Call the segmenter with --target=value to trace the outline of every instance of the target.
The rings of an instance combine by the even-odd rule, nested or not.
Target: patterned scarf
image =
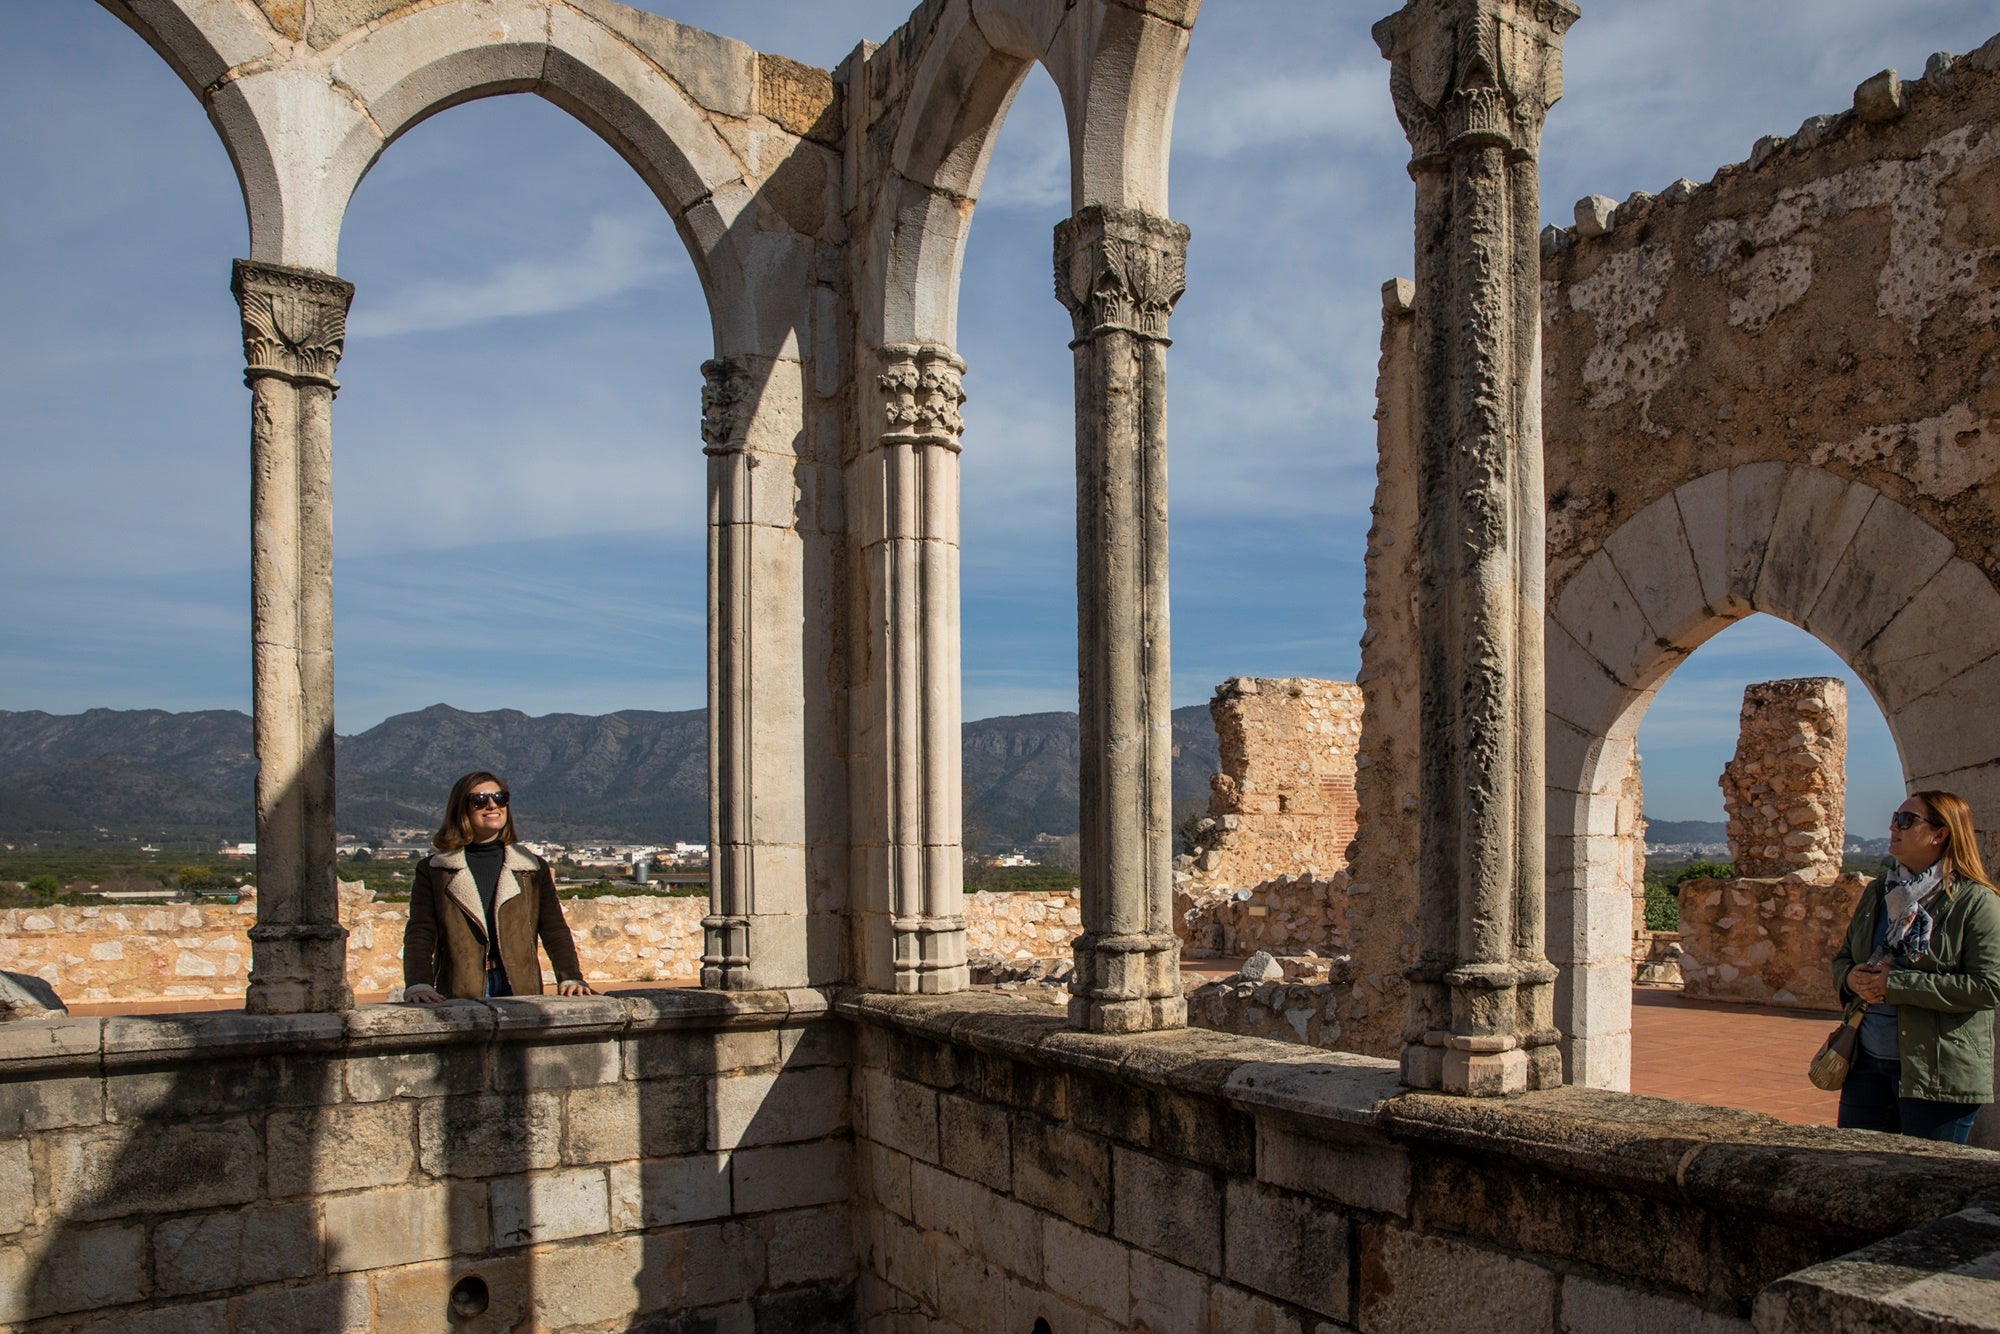
[[[1931,911],[1944,888],[1941,859],[1922,873],[1913,873],[1899,863],[1893,864],[1884,881],[1884,909],[1888,926],[1883,946],[1871,963],[1879,962],[1893,953],[1903,963],[1913,962],[1928,953],[1934,923]]]

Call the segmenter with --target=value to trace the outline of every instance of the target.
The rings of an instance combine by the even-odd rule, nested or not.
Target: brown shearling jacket
[[[404,985],[430,985],[452,999],[478,999],[484,997],[486,944],[483,913],[478,888],[462,850],[436,853],[420,862],[415,873],[404,945]],[[495,913],[501,958],[514,994],[540,994],[544,991],[537,942],[546,950],[559,982],[584,980],[573,939],[562,912],[548,863],[518,844],[507,848],[495,895]]]

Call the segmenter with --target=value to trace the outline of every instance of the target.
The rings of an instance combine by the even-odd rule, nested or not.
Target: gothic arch
[[[867,331],[879,345],[907,343],[955,344],[959,278],[973,210],[998,130],[1019,88],[1037,63],[1047,69],[1061,96],[1070,148],[1072,210],[1099,204],[1166,216],[1168,163],[1174,107],[1196,4],[1174,22],[1105,0],[1063,5],[1044,0],[959,0],[938,12],[910,77],[908,95],[889,157],[873,265],[882,285],[878,327]]]
[[[1964,793],[1984,820],[1981,841],[1991,847],[2000,824],[2000,668],[2000,592],[1978,567],[1956,555],[1951,539],[1876,488],[1815,468],[1762,461],[1709,473],[1665,495],[1629,519],[1552,594],[1547,629],[1548,946],[1558,967],[1557,1022],[1568,1038],[1573,1082],[1622,1088],[1629,1077],[1629,889],[1620,878],[1613,857],[1618,790],[1639,724],[1660,685],[1682,659],[1724,627],[1757,611],[1778,617],[1815,635],[1855,671],[1885,714],[1909,787],[1944,787]]]

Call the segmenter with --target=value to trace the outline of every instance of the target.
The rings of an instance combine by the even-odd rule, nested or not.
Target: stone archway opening
[[[671,220],[647,185],[596,134],[541,98],[503,95],[453,108],[398,138],[363,182],[344,218],[343,265],[361,293],[349,318],[334,472],[342,746],[338,771],[341,843],[423,844],[422,817],[459,771],[491,766],[514,788],[519,831],[532,842],[599,849],[579,876],[627,881],[632,848],[707,843],[705,473],[700,417],[702,366],[714,347],[701,285]],[[699,947],[680,949],[665,972],[615,943],[585,965],[599,982],[695,981]],[[400,976],[393,925],[350,941],[350,973],[363,993],[389,990]],[[615,781],[654,755],[679,756],[666,801],[642,806]],[[401,665],[415,652],[449,676],[452,691],[410,694]],[[434,738],[420,753],[397,753],[399,727]]]

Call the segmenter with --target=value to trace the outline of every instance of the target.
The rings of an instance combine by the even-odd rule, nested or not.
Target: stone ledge
[[[1983,1199],[1955,1215],[1777,1280],[1757,1296],[1753,1326],[1762,1334],[1844,1329],[1891,1331],[2000,1331],[2000,1199]]]
[[[1401,1088],[1393,1062],[1196,1029],[1115,1037],[1069,1030],[1042,1005],[986,991],[925,998],[842,991],[833,1006],[843,1016],[1061,1070],[1126,1080],[1224,1101],[1253,1115],[1276,1115],[1318,1137],[1421,1145],[1484,1158],[1502,1158],[1595,1186],[1795,1226],[1833,1237],[1886,1237],[1955,1212],[1977,1196],[2000,1195],[2000,1153],[1786,1123],[1765,1115],[1601,1090],[1565,1088],[1500,1100],[1453,1098]]]
[[[235,1011],[156,1017],[69,1018],[0,1024],[0,1080],[100,1074],[107,1070],[189,1059],[339,1050],[358,1055],[416,1048],[537,1039],[621,1038],[662,1031],[766,1028],[825,1017],[830,1011],[827,997],[815,989],[799,988],[737,992],[667,989],[578,998],[518,997],[495,1001],[457,1001],[435,1006],[370,1005],[339,1013],[256,1015]]]

